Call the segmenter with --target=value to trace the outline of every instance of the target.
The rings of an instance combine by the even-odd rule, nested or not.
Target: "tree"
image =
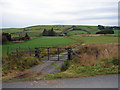
[[[48,36],[48,32],[45,28],[42,34],[44,36]]]
[[[54,32],[53,27],[52,29],[48,31],[45,29],[44,30],[42,34],[42,36],[56,36],[56,32]]]
[[[4,35],[2,35],[2,43],[4,43],[8,42],[8,40],[6,36]]]
[[[113,30],[113,28],[111,27],[106,27],[105,30]]]
[[[25,37],[29,40],[30,38],[27,33],[26,33]]]
[[[8,41],[11,41],[11,34],[9,33],[1,33],[3,34],[1,35],[6,37]]]
[[[52,29],[48,31],[48,36],[56,36],[56,34],[53,29],[52,27]]]
[[[105,30],[101,31],[95,33],[97,34],[114,34],[114,31],[112,30]]]
[[[26,33],[25,37],[29,37],[27,33]]]
[[[105,29],[104,26],[100,25],[98,25],[98,29],[102,30]]]

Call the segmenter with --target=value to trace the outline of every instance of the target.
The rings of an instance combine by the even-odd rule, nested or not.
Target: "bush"
[[[105,30],[101,31],[95,33],[97,34],[114,34],[114,31],[112,30]]]
[[[6,36],[6,37],[10,42],[11,40],[11,34],[7,33],[2,33],[2,36]]]
[[[104,28],[104,26],[100,25],[98,25],[98,29],[103,30]]]
[[[67,60],[65,61],[64,62],[64,63],[61,68],[61,71],[63,71],[67,70],[70,65],[68,60]]]
[[[8,42],[8,40],[6,36],[4,34],[2,37],[2,42],[3,44],[7,42]]]

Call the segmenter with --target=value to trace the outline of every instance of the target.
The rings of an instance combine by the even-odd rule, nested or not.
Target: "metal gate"
[[[67,55],[67,59],[70,60],[71,60],[72,56],[71,58],[72,54],[71,56],[72,50],[72,48],[65,48],[51,47],[43,47],[29,48],[22,48],[18,47],[20,48],[14,48],[10,50],[15,50],[11,52],[13,53],[12,54],[16,55],[17,57],[22,56],[33,56],[38,58],[41,59],[47,58],[47,60],[50,60],[51,57],[56,57],[55,61],[56,60],[59,61],[62,54],[63,57],[63,55]]]

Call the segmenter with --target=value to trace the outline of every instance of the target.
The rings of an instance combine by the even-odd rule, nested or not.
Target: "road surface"
[[[3,88],[118,88],[118,75],[100,75],[102,76],[88,77],[75,78],[63,79],[47,80],[31,81],[19,82],[15,82],[3,83]]]

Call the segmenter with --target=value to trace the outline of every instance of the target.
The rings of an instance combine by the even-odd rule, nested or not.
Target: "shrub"
[[[104,26],[100,25],[98,25],[98,29],[103,30],[104,28]]]
[[[114,31],[112,30],[105,30],[101,31],[95,33],[97,34],[114,34]]]
[[[65,61],[64,62],[64,63],[61,68],[61,71],[63,71],[67,70],[70,65],[68,60],[67,60]]]
[[[47,36],[48,34],[47,30],[45,28],[42,34],[43,36]]]
[[[7,33],[2,33],[2,36],[6,36],[6,37],[10,42],[11,40],[11,34]]]
[[[4,34],[2,37],[2,43],[4,43],[8,42],[8,40],[6,36]]]

